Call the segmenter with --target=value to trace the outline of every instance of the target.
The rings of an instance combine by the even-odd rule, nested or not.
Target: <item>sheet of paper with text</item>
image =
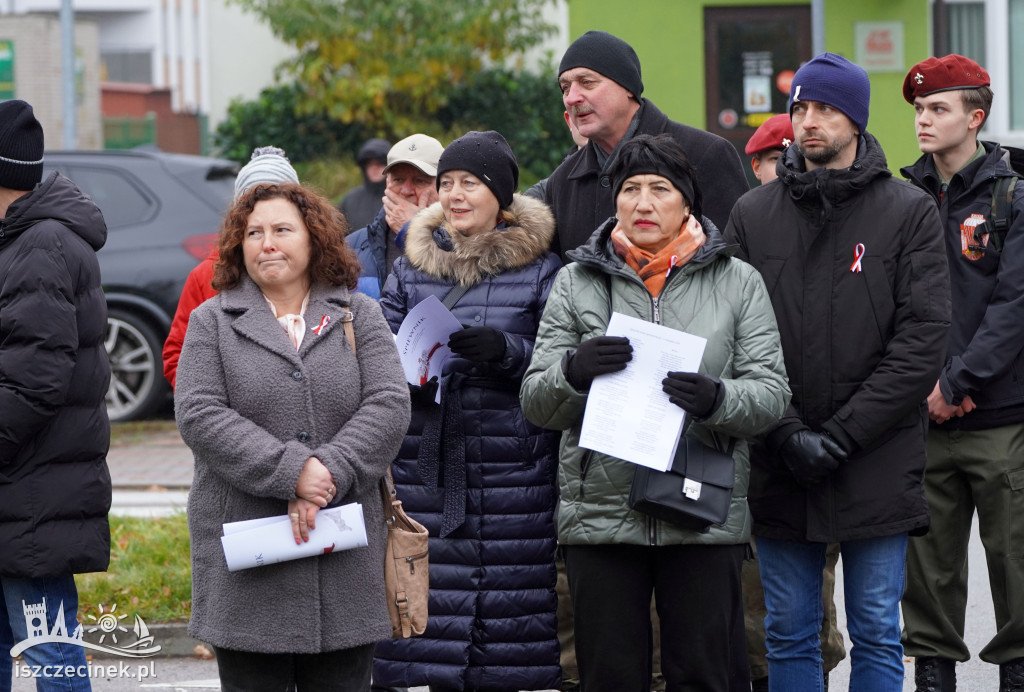
[[[595,378],[589,393],[582,426],[580,443],[582,447],[661,471],[667,470],[671,465],[683,426],[685,414],[683,410],[670,402],[668,395],[662,391],[662,381],[669,371],[697,372],[707,342],[705,338],[615,312],[609,321],[606,335],[628,337],[633,349],[633,356],[625,370]]]

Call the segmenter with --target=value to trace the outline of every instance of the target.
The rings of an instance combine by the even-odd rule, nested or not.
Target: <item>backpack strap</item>
[[[992,230],[990,234],[990,240],[997,251],[1002,253],[1003,241],[1010,228],[1013,196],[1018,180],[1017,176],[998,178],[993,188],[990,217],[992,225]]]

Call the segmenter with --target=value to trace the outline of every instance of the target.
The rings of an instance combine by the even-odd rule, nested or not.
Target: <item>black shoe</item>
[[[955,692],[956,688],[955,661],[939,657],[917,657],[915,663],[915,678],[916,692]]]
[[[1000,665],[1000,685],[999,692],[1024,692],[1024,658],[1017,658]]]
[[[751,692],[769,692],[769,680],[768,675],[751,681]]]

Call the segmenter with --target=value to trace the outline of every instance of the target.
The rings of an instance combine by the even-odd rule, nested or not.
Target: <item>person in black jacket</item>
[[[1009,152],[993,142],[978,142],[978,134],[990,111],[993,96],[988,73],[974,61],[958,54],[918,62],[906,75],[902,93],[916,110],[915,127],[923,157],[900,172],[932,197],[944,219],[943,239],[949,264],[953,301],[952,323],[944,365],[928,399],[930,419],[925,494],[933,514],[929,534],[911,539],[908,549],[908,583],[903,602],[905,650],[914,657],[918,692],[951,692],[956,689],[954,663],[971,657],[964,640],[967,595],[966,558],[973,515],[977,509],[981,537],[985,548],[996,622],[996,634],[980,654],[981,659],[1000,666],[1000,692],[1024,692],[1024,604],[1018,601],[1024,588],[1024,533],[1012,527],[1021,523],[1024,501],[1024,185],[1009,186],[1019,174],[1009,167]],[[1013,195],[1005,213],[1008,228],[996,228],[992,213],[993,195]],[[997,181],[1004,181],[1004,192],[997,193]]]
[[[444,301],[453,290],[466,289],[450,310],[466,328],[450,333],[447,345],[454,355],[443,364],[439,404],[435,402],[436,387],[412,385],[412,421],[400,452],[392,464],[397,493],[409,513],[430,531],[430,595],[428,628],[420,637],[379,643],[372,677],[378,686],[430,686],[431,692],[541,690],[556,688],[561,676],[556,628],[555,516],[558,434],[538,428],[523,417],[519,395],[523,375],[529,365],[542,312],[561,262],[547,249],[555,224],[546,205],[516,193],[519,169],[510,147],[498,132],[469,132],[447,146],[437,165],[438,202],[414,217],[407,232],[406,254],[395,263],[379,305],[395,334],[414,307],[432,296]]]
[[[770,690],[791,692],[820,691],[824,683],[819,638],[822,615],[822,573],[828,543],[841,543],[848,628],[851,641],[851,690],[901,691],[904,677],[899,618],[908,534],[925,532],[930,518],[921,481],[925,465],[926,399],[939,375],[949,326],[949,280],[936,207],[923,192],[904,182],[893,180],[877,140],[867,132],[870,85],[866,71],[840,56],[825,52],[802,66],[793,79],[789,105],[796,142],[783,153],[777,181],[751,191],[735,204],[725,238],[740,245],[738,255],[761,271],[776,313],[793,400],[785,417],[752,451],[749,494],[768,614],[766,624]]]
[[[357,162],[360,167],[363,179],[363,184],[349,191],[338,205],[338,209],[343,213],[350,229],[360,228],[370,223],[382,207],[385,190],[385,181],[384,172],[387,154],[391,147],[391,143],[384,139],[372,138],[363,143],[357,154]]]
[[[569,46],[560,63],[558,79],[564,106],[581,137],[588,139],[589,143],[567,159],[554,171],[543,189],[535,189],[530,192],[550,205],[555,216],[557,234],[551,249],[568,262],[566,253],[585,243],[596,228],[615,213],[615,201],[609,174],[621,144],[635,135],[668,133],[681,145],[697,171],[697,181],[700,188],[708,191],[704,212],[719,228],[723,227],[735,202],[748,188],[738,153],[725,139],[704,131],[672,121],[642,95],[643,87],[639,58],[633,48],[622,39],[602,31],[588,31]]]
[[[104,345],[107,314],[96,253],[105,243],[107,231],[101,212],[70,180],[55,172],[42,182],[44,138],[31,106],[22,100],[0,103],[0,405],[0,653],[0,689],[10,689],[12,670],[9,652],[18,642],[44,635],[65,635],[62,641],[31,644],[22,653],[26,666],[39,666],[40,676],[61,678],[61,690],[90,690],[84,650],[74,636],[83,632],[77,621],[78,597],[73,574],[106,570],[109,560],[110,533],[107,518],[111,500],[111,485],[106,459],[109,443],[109,423],[104,401],[111,373]],[[39,689],[57,689],[54,682],[39,682]],[[32,613],[45,613],[38,624]]]

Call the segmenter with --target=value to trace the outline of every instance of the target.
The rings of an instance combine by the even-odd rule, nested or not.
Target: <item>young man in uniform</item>
[[[932,522],[927,535],[912,538],[908,547],[907,588],[903,601],[905,651],[915,657],[915,680],[917,692],[950,692],[956,689],[954,662],[967,660],[971,655],[963,640],[967,597],[967,553],[973,515],[977,510],[981,538],[985,548],[996,622],[996,634],[979,655],[983,660],[1000,666],[1000,692],[1024,692],[1024,534],[1021,511],[1024,507],[1024,249],[1024,186],[1014,184],[1007,151],[994,142],[979,142],[978,134],[990,111],[993,96],[988,73],[973,60],[956,54],[927,59],[911,68],[904,81],[903,95],[915,108],[915,130],[923,157],[900,172],[932,197],[941,214],[952,296],[952,322],[945,363],[928,399],[930,423],[924,484]]]

